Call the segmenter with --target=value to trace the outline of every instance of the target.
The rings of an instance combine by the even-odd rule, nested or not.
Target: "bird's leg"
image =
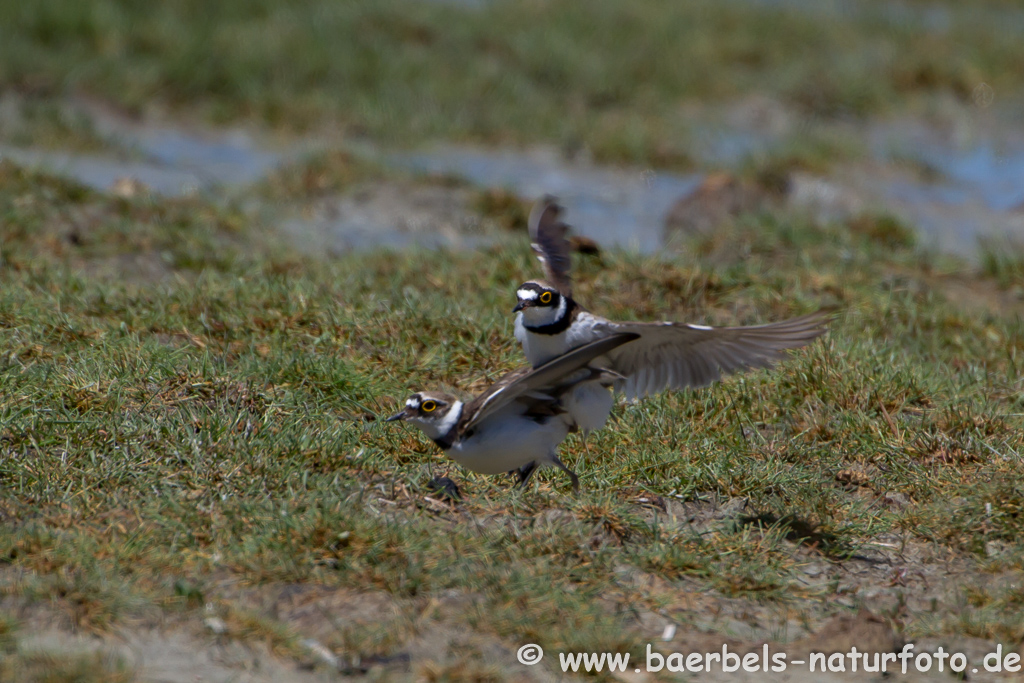
[[[523,466],[517,470],[512,471],[516,474],[518,480],[516,485],[520,489],[525,489],[534,472],[536,471],[538,466],[536,460]]]
[[[573,491],[578,493],[579,489],[579,479],[577,475],[560,461],[556,454],[552,453],[550,457],[553,464],[563,471],[568,474],[571,479]]]

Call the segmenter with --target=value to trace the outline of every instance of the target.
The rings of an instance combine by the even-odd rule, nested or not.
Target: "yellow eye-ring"
[[[436,409],[437,405],[436,402],[428,400],[421,405],[421,409],[425,412],[431,412]]]
[[[552,295],[550,291],[545,291],[540,295],[539,299],[542,304],[546,304],[550,303],[552,299]]]

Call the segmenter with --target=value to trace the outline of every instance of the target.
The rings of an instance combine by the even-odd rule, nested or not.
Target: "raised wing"
[[[622,345],[638,339],[638,333],[618,333],[576,348],[535,368],[523,367],[506,374],[473,400],[464,411],[467,429],[518,398],[549,393],[553,389],[570,382],[580,381],[592,375],[586,367],[588,363]]]
[[[528,222],[529,232],[533,248],[544,267],[545,278],[566,297],[571,297],[571,247],[567,237],[569,226],[560,220],[562,209],[553,196],[545,195],[536,203],[531,211]]]
[[[754,326],[716,328],[680,323],[622,323],[606,322],[602,325],[611,333],[631,332],[640,335],[638,340],[608,353],[612,369],[626,378],[615,383],[616,390],[624,392],[628,398],[639,398],[665,390],[704,386],[719,380],[723,375],[750,368],[768,367],[785,356],[785,350],[802,347],[826,332],[831,310],[821,310],[811,314],[776,323]]]

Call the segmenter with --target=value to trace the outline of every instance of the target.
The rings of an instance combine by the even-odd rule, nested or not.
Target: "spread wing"
[[[565,296],[571,296],[571,246],[567,237],[569,226],[560,220],[562,209],[553,196],[545,195],[536,203],[531,211],[528,222],[529,232],[533,248],[543,265],[546,279]]]
[[[566,387],[593,376],[593,371],[586,366],[589,362],[628,342],[638,339],[639,334],[628,333],[617,333],[574,349],[536,368],[525,366],[506,374],[468,404],[464,412],[467,429],[516,399],[549,396],[553,393],[558,393]]]
[[[615,384],[616,390],[624,392],[628,398],[639,398],[665,390],[705,386],[720,379],[723,375],[750,368],[768,367],[785,356],[785,350],[802,347],[826,332],[831,311],[821,310],[811,314],[776,323],[754,326],[716,328],[680,323],[628,323],[601,322],[609,332],[631,332],[639,335],[638,340],[608,352],[611,369],[626,377]]]

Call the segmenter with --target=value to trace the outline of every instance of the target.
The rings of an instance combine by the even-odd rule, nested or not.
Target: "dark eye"
[[[547,304],[551,302],[552,296],[551,292],[546,291],[540,295],[539,299],[542,304]]]
[[[421,405],[421,409],[425,412],[431,412],[436,409],[437,405],[435,401],[428,400]]]

